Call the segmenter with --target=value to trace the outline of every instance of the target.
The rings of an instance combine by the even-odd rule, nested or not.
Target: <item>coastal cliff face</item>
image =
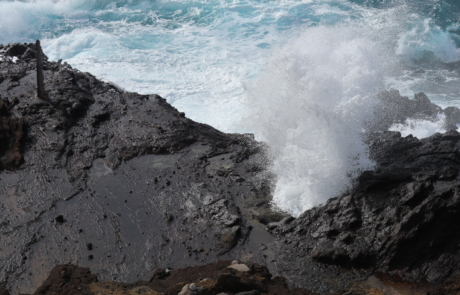
[[[348,192],[306,212],[296,219],[271,210],[269,206],[272,176],[266,169],[265,147],[249,135],[227,134],[188,119],[159,96],[130,93],[60,62],[51,62],[43,55],[46,101],[36,98],[36,51],[33,43],[0,46],[0,204],[3,213],[0,217],[0,280],[11,293],[33,293],[45,280],[50,270],[57,265],[70,263],[90,268],[100,281],[125,281],[148,280],[156,268],[180,268],[210,263],[225,259],[251,260],[266,266],[275,275],[284,275],[292,286],[301,286],[318,293],[362,294],[455,294],[460,273],[460,196],[460,134],[454,130],[420,140],[410,136],[402,138],[399,133],[383,131],[390,122],[399,122],[408,117],[433,117],[441,110],[420,93],[411,101],[395,92],[382,93],[384,103],[369,128],[372,132],[367,139],[377,170],[364,172]],[[457,128],[458,108],[445,109],[449,128]]]

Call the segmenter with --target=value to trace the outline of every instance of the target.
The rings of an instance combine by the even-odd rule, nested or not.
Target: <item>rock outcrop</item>
[[[326,294],[458,294],[460,274],[460,196],[460,134],[454,130],[460,122],[460,110],[452,107],[442,110],[421,93],[411,100],[394,91],[381,93],[375,116],[367,125],[369,131],[366,136],[371,156],[378,166],[374,171],[363,171],[350,190],[320,206],[307,211],[296,219],[270,209],[273,176],[266,170],[265,146],[248,135],[224,134],[207,125],[191,121],[157,95],[142,95],[125,91],[72,68],[66,63],[49,61],[42,55],[46,100],[36,98],[36,51],[33,43],[0,46],[0,205],[3,213],[0,217],[0,286],[14,293],[51,292],[57,288],[68,294],[77,288],[81,294],[103,294],[103,289],[150,294],[185,294],[204,289],[214,292],[285,294],[287,284]],[[436,120],[443,111],[448,132],[420,140],[411,136],[403,138],[399,133],[386,131],[392,123],[403,123],[408,117]],[[216,276],[201,274],[200,267],[178,271],[186,266],[209,265],[217,260],[236,259],[246,263],[251,273],[249,277],[243,266],[231,270],[218,263],[208,266]],[[277,290],[271,288],[269,272],[286,277],[274,279]],[[50,280],[37,290],[49,274],[43,271],[61,265],[51,272]],[[290,294],[307,294],[311,291],[294,291]],[[159,268],[177,269],[170,272]]]
[[[36,98],[36,53],[34,44],[14,44],[0,47],[0,154],[0,205],[3,213],[0,219],[0,246],[1,250],[0,279],[12,292],[31,293],[45,278],[44,270],[67,262],[90,268],[104,280],[134,281],[143,278],[158,267],[180,267],[211,262],[219,259],[248,256],[246,246],[252,227],[241,208],[253,208],[253,212],[269,207],[269,175],[264,171],[262,145],[254,141],[250,135],[225,134],[207,125],[193,122],[157,95],[141,95],[124,91],[114,85],[100,81],[90,74],[75,70],[65,63],[48,61],[43,55],[43,64],[46,100]],[[254,241],[254,255],[260,252]],[[268,220],[277,220],[278,214]],[[261,229],[261,235],[270,235]]]
[[[95,274],[91,273],[89,269],[67,264],[54,267],[45,281],[34,293],[34,295],[55,295],[59,294],[98,295],[112,294],[117,295],[133,295],[137,294],[152,295],[238,295],[258,295],[262,294],[271,295],[281,294],[304,295],[316,295],[310,291],[302,288],[295,288],[289,289],[285,279],[281,277],[273,277],[266,267],[252,262],[247,266],[245,271],[239,271],[229,267],[231,261],[218,261],[210,264],[174,270],[157,269],[149,281],[137,281],[132,283],[112,282],[99,282]]]
[[[296,272],[309,271],[318,263],[338,266],[345,269],[364,270],[369,273],[384,273],[401,277],[405,280],[437,284],[450,277],[460,275],[460,225],[455,221],[460,215],[460,181],[458,177],[460,169],[460,133],[453,130],[442,134],[437,134],[422,140],[410,136],[403,138],[396,132],[384,132],[376,138],[371,148],[379,165],[375,171],[365,171],[357,180],[354,188],[342,196],[331,199],[324,205],[306,212],[296,219],[286,219],[280,222],[268,224],[268,228],[276,235],[281,255],[280,261],[290,265],[289,273]]]

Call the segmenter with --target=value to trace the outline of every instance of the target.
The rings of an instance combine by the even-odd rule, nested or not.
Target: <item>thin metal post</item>
[[[36,43],[36,53],[37,59],[36,57],[37,64],[36,62],[37,78],[37,97],[41,99],[45,100],[46,98],[44,83],[43,67],[42,58],[42,51],[39,40],[37,40]]]

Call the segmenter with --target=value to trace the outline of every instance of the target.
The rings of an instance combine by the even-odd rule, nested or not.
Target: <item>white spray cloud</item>
[[[277,177],[273,200],[275,206],[295,216],[347,190],[361,170],[374,168],[369,158],[367,148],[363,141],[363,123],[371,117],[377,102],[375,96],[380,90],[391,88],[390,77],[406,76],[407,69],[405,61],[417,58],[421,50],[430,51],[443,61],[455,61],[458,57],[458,51],[452,41],[452,37],[418,15],[411,15],[412,8],[402,1],[400,5],[384,10],[354,7],[360,16],[334,26],[321,24],[315,27],[303,28],[303,32],[284,46],[274,51],[257,81],[248,88],[247,100],[249,109],[248,118],[252,123],[257,137],[269,144],[272,159],[271,168]],[[405,134],[411,133],[421,137],[428,136],[438,131],[443,131],[441,122],[407,120],[406,124],[392,126],[392,130],[400,130]]]
[[[308,29],[296,39],[280,49],[275,51],[257,82],[249,91],[248,100],[250,115],[257,135],[269,145],[273,158],[272,169],[277,176],[273,202],[279,208],[296,216],[308,209],[344,191],[360,170],[373,168],[373,164],[367,156],[367,148],[362,139],[362,123],[372,115],[376,100],[374,95],[383,88],[381,67],[375,57],[377,44],[363,36],[360,31],[353,27],[317,27]]]

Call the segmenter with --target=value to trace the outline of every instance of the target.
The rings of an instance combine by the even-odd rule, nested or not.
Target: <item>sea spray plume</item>
[[[354,23],[371,28],[375,39],[383,39],[379,46],[386,46],[390,50],[380,50],[390,56],[380,58],[386,60],[385,67],[393,61],[406,64],[406,68],[389,74],[385,81],[387,88],[399,89],[403,95],[412,97],[413,93],[422,91],[435,100],[458,99],[458,73],[449,74],[449,82],[445,82],[446,73],[439,71],[440,63],[434,62],[432,71],[418,71],[424,64],[412,63],[413,57],[424,56],[425,49],[436,51],[432,54],[446,60],[455,59],[457,50],[451,41],[455,41],[458,5],[457,1],[407,0],[403,1],[363,0],[308,0],[262,1],[258,0],[242,1],[166,1],[52,0],[0,1],[0,40],[4,43],[42,40],[44,52],[53,60],[63,59],[74,67],[121,85],[127,89],[143,93],[158,92],[190,117],[228,132],[252,132],[244,123],[240,125],[235,124],[244,110],[242,103],[244,92],[240,82],[253,79],[271,48],[283,43],[286,38],[301,27]],[[426,27],[424,22],[428,17],[433,20]],[[399,60],[394,58],[396,48],[400,49],[397,53]],[[446,12],[451,15],[444,23]]]
[[[382,103],[376,95],[385,89],[390,89],[394,81],[390,77],[404,77],[408,69],[408,62],[411,56],[397,50],[401,40],[417,20],[425,18],[414,9],[412,1],[390,1],[386,9],[355,7],[361,14],[332,27],[320,22],[316,27],[304,28],[301,34],[283,47],[274,51],[259,79],[248,92],[248,105],[254,124],[255,133],[270,146],[272,161],[272,170],[277,176],[273,202],[275,206],[296,216],[308,209],[344,192],[351,184],[353,179],[363,170],[372,168],[373,164],[369,157],[364,135],[377,110],[376,106]]]
[[[374,108],[377,104],[376,94],[384,88],[383,69],[379,61],[379,56],[386,56],[378,42],[363,34],[364,29],[351,26],[317,27],[309,28],[296,39],[280,49],[274,51],[258,81],[248,91],[248,104],[256,133],[260,138],[268,143],[273,160],[272,169],[277,178],[273,201],[275,206],[296,216],[308,209],[323,202],[347,189],[353,179],[363,170],[372,168],[373,164],[368,155],[367,147],[363,140],[363,124],[372,117]]]

